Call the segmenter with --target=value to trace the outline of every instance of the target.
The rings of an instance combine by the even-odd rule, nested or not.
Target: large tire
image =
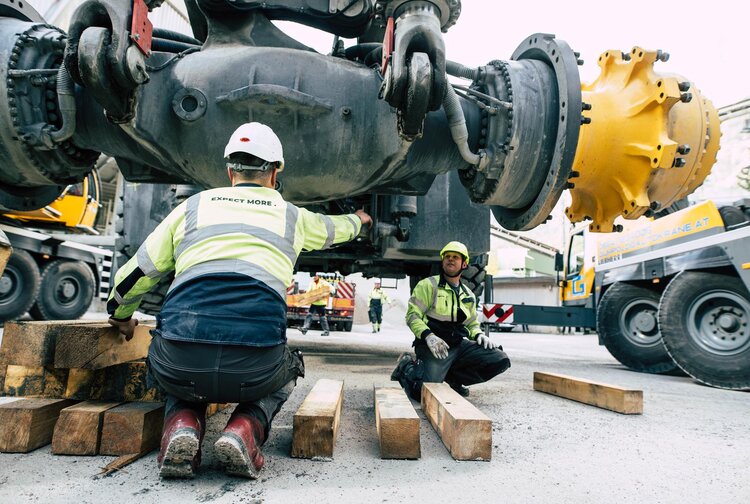
[[[42,270],[39,293],[35,304],[30,310],[30,315],[37,320],[70,320],[80,318],[89,308],[94,296],[96,284],[96,280],[92,271],[86,264],[80,261],[56,260],[48,263]]]
[[[484,282],[486,275],[486,271],[483,266],[475,265],[469,265],[466,270],[464,270],[461,276],[462,281],[475,295],[477,299],[477,302],[480,306],[483,302]]]
[[[34,258],[27,251],[15,249],[9,259],[7,265],[0,281],[0,321],[4,321],[14,319],[24,314],[35,302],[40,286],[40,271]]]
[[[675,276],[664,291],[659,308],[659,324],[665,347],[678,366],[697,381],[716,387],[730,389],[750,389],[750,295],[741,280],[737,277],[714,273],[685,271]]]
[[[343,322],[343,330],[347,332],[351,332],[353,326],[353,322],[351,321],[347,321]]]
[[[659,293],[647,288],[621,282],[611,285],[602,297],[597,310],[597,330],[601,340],[611,355],[624,365],[637,371],[651,373],[667,373],[675,370],[676,366],[662,344],[658,326],[657,316],[660,297]]]

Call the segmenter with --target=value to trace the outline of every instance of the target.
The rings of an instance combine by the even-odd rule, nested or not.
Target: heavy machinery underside
[[[442,242],[461,236],[480,257],[489,247],[489,212],[507,229],[527,230],[545,222],[564,189],[572,190],[573,203],[566,213],[573,221],[592,220],[592,230],[611,231],[618,214],[633,219],[665,208],[700,185],[714,161],[719,138],[717,112],[687,79],[655,73],[654,63],[668,59],[660,50],[609,51],[600,56],[601,77],[582,88],[577,67],[582,62],[568,44],[548,34],[534,34],[521,41],[508,60],[495,60],[475,69],[446,60],[442,34],[459,19],[461,4],[458,0],[285,0],[274,3],[243,0],[186,0],[194,37],[150,27],[147,10],[159,7],[160,0],[84,0],[74,13],[68,33],[47,24],[29,6],[12,0],[0,0],[0,91],[8,98],[0,101],[0,208],[19,210],[39,208],[53,200],[65,185],[82,180],[101,152],[114,156],[125,178],[133,183],[174,184],[172,196],[186,184],[200,189],[227,184],[222,152],[225,142],[239,123],[256,120],[272,126],[283,142],[287,168],[279,178],[279,189],[289,201],[335,214],[365,207],[377,221],[370,234],[343,248],[303,258],[301,269],[335,269],[385,276],[427,273],[425,262],[435,258]],[[272,20],[292,20],[335,34],[331,55],[317,53],[280,31]],[[138,223],[163,217],[175,203],[171,196],[155,195],[141,205],[128,205]],[[136,248],[143,236],[132,235],[125,247]],[[356,38],[356,44],[346,48],[339,37]]]

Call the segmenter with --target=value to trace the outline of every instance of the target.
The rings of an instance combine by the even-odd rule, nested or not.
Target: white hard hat
[[[256,122],[251,123],[246,123],[237,128],[231,136],[225,148],[224,154],[224,158],[228,158],[232,154],[240,152],[250,154],[268,162],[279,162],[278,172],[283,171],[284,165],[283,150],[280,140],[269,126]]]

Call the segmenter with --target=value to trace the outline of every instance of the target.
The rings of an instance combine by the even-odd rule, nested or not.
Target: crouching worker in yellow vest
[[[422,382],[446,382],[463,397],[469,395],[468,385],[486,382],[509,368],[510,360],[503,350],[482,333],[477,317],[477,303],[474,293],[461,283],[461,273],[468,267],[469,255],[465,245],[456,241],[447,244],[441,251],[441,274],[429,277],[417,283],[409,300],[406,321],[415,337],[414,344],[416,358],[405,352],[400,358],[390,378],[399,382],[413,399],[420,401]]]
[[[200,463],[207,403],[239,403],[214,446],[214,458],[230,474],[256,478],[265,461],[259,447],[267,440],[271,423],[304,371],[301,355],[287,348],[285,287],[291,283],[295,263],[301,250],[318,250],[353,239],[372,219],[362,210],[350,215],[330,216],[314,213],[286,202],[274,188],[278,173],[285,168],[281,142],[270,128],[257,122],[241,125],[231,136],[224,153],[231,187],[211,189],[192,196],[173,210],[146,240],[133,258],[118,271],[107,306],[111,322],[129,340],[138,321],[130,319],[141,299],[166,273],[175,270],[175,277],[158,316],[148,357],[150,374],[167,394],[166,411],[158,462],[160,477],[193,477]]]

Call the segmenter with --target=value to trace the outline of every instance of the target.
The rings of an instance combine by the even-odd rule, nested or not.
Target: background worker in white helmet
[[[462,396],[469,395],[468,385],[486,382],[509,368],[510,361],[507,355],[481,331],[477,316],[477,303],[474,293],[461,283],[461,273],[468,267],[469,255],[468,250],[462,242],[451,241],[441,251],[441,274],[422,279],[413,289],[406,314],[406,321],[415,337],[414,344],[416,359],[408,353],[403,354],[391,376],[391,380],[397,380],[413,399],[420,401],[422,382],[446,382]]]
[[[382,322],[382,315],[383,303],[391,304],[391,300],[383,290],[382,290],[380,282],[376,282],[372,290],[369,295],[368,300],[369,305],[368,313],[369,319],[372,325],[372,332],[375,333],[380,331],[380,326]]]
[[[175,269],[175,279],[163,303],[149,351],[150,374],[168,395],[160,453],[157,458],[161,477],[193,477],[200,461],[207,403],[239,403],[214,447],[214,457],[230,474],[256,478],[265,461],[259,448],[268,437],[271,422],[305,371],[300,354],[287,348],[285,287],[292,282],[294,264],[302,250],[317,250],[356,238],[362,226],[371,224],[370,216],[361,210],[353,214],[328,217],[287,203],[275,189],[277,174],[285,168],[281,142],[268,126],[258,123],[240,125],[230,138],[224,154],[231,186],[203,191],[176,207],[145,241],[134,258],[118,270],[107,306],[111,322],[129,340],[138,321],[130,319],[142,296],[152,288],[163,274]]]

